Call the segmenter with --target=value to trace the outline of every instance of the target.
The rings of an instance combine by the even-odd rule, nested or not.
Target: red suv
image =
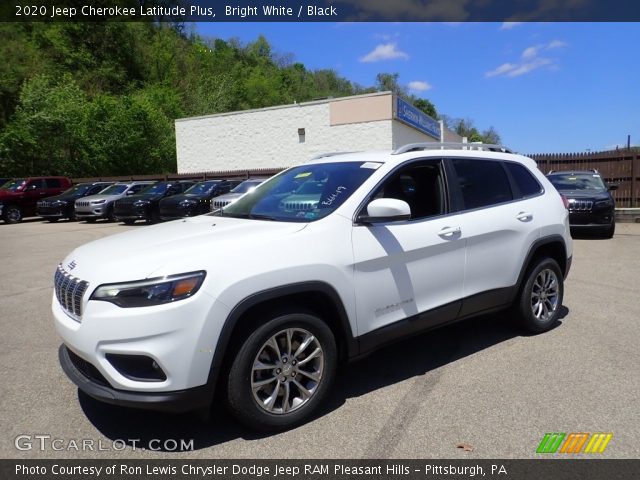
[[[36,210],[37,202],[41,199],[59,194],[71,187],[72,183],[70,179],[66,177],[28,177],[26,178],[19,178],[7,183],[0,188],[0,216],[4,219],[5,223],[19,223],[23,217],[32,216],[36,215]]]

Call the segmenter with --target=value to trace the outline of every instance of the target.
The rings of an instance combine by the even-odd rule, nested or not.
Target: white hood
[[[199,270],[215,270],[221,256],[226,260],[231,256],[237,256],[238,261],[243,261],[261,251],[267,252],[271,241],[306,228],[307,223],[293,223],[240,219],[204,215],[152,226],[139,227],[134,230],[111,236],[85,244],[68,255],[62,263],[63,268],[72,275],[94,285],[134,280]]]

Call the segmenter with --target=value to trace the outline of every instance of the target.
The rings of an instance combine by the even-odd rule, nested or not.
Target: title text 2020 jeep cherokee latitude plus
[[[272,430],[291,427],[308,419],[330,390],[337,364],[404,336],[467,317],[509,307],[525,327],[534,332],[546,331],[557,321],[563,297],[563,282],[571,263],[572,245],[564,202],[532,160],[495,147],[416,144],[390,152],[354,153],[328,156],[285,170],[218,212],[107,237],[75,249],[57,268],[52,306],[56,327],[63,340],[59,357],[66,374],[88,395],[109,403],[175,411],[207,408],[218,390],[235,416],[252,427]],[[295,202],[282,202],[308,182],[314,182],[319,201],[296,211]]]

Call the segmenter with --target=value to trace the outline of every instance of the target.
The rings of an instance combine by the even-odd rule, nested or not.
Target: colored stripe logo
[[[613,435],[612,433],[550,433],[546,433],[543,438],[538,447],[535,453],[548,454],[561,453],[566,454],[589,453],[603,453],[607,447]]]

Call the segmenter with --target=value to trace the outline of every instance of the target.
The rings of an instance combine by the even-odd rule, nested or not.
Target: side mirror
[[[409,204],[406,202],[401,200],[390,198],[380,198],[370,202],[367,206],[367,215],[361,216],[360,221],[364,223],[382,223],[407,220],[411,218],[411,212]]]
[[[608,186],[608,190],[613,191],[618,189],[619,185],[615,184],[613,184]]]

